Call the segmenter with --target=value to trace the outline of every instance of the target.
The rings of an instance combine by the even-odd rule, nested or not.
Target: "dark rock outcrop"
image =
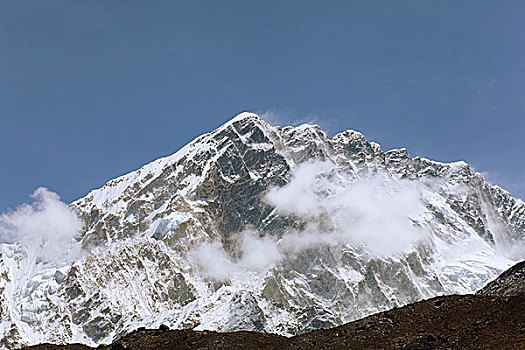
[[[525,260],[508,269],[504,272],[497,278],[493,281],[489,283],[476,294],[482,295],[492,295],[509,296],[513,296],[525,293]]]

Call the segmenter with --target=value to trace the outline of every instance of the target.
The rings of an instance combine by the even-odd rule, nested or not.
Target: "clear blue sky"
[[[0,0],[0,210],[17,207],[39,186],[46,186],[70,202],[111,179],[176,150],[201,133],[212,130],[240,111],[275,112],[283,124],[312,119],[331,134],[346,129],[357,129],[387,149],[406,146],[411,154],[442,161],[464,160],[518,197],[525,198],[525,1],[105,1]]]

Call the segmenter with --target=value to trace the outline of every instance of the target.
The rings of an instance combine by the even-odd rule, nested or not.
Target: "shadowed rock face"
[[[107,343],[141,326],[156,328],[163,323],[172,328],[226,331],[245,330],[270,332],[291,336],[322,327],[332,327],[381,311],[438,295],[474,292],[513,263],[514,256],[504,256],[507,247],[523,247],[525,232],[525,205],[497,186],[492,186],[463,162],[447,164],[410,156],[405,149],[386,151],[357,132],[349,130],[331,137],[316,126],[272,127],[253,114],[243,113],[216,130],[197,138],[174,155],[159,159],[133,172],[113,180],[70,205],[85,222],[79,244],[85,250],[70,266],[38,265],[27,284],[18,284],[16,280],[27,272],[22,267],[24,247],[2,244],[0,258],[0,342],[9,346],[47,342],[80,342],[91,345]],[[268,201],[267,193],[304,180],[296,175],[308,164],[313,175],[305,187],[280,201],[299,202],[305,195],[312,210],[301,213]],[[406,233],[405,229],[421,236],[404,249],[390,254],[372,252],[365,243],[388,241],[394,244]],[[416,216],[397,210],[406,204],[407,198],[413,198],[423,209]],[[393,225],[381,218],[396,210],[400,212]],[[350,190],[356,186],[367,190],[354,195]],[[375,230],[362,229],[370,224]]]
[[[503,296],[512,296],[521,294],[525,292],[525,260],[508,269],[497,278],[493,281],[489,283],[476,294],[492,296],[496,295]]]

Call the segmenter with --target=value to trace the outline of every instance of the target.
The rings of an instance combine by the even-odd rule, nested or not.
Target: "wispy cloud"
[[[480,171],[481,174],[488,183],[495,185],[497,185],[508,191],[512,194],[514,198],[518,198],[522,201],[525,201],[525,181],[517,175],[515,180],[511,180],[508,176],[503,176],[500,172],[496,172]]]
[[[315,245],[325,242],[335,245],[348,244],[362,245],[372,255],[387,256],[408,250],[418,241],[426,237],[425,232],[414,225],[410,219],[417,217],[425,212],[425,206],[422,200],[421,186],[415,182],[393,179],[387,174],[382,174],[352,182],[339,173],[333,164],[325,162],[309,162],[298,167],[289,183],[283,187],[270,190],[266,197],[268,202],[274,206],[279,213],[299,217],[312,224],[303,234]]]
[[[270,111],[258,112],[258,115],[264,120],[271,125],[278,126],[297,126],[303,124],[318,124],[319,119],[317,115],[307,114],[309,115],[298,115],[297,113],[290,111],[284,111],[272,110]]]
[[[52,192],[45,188],[40,187],[30,196],[34,199],[33,203],[20,205],[16,210],[1,214],[0,217],[0,242],[5,243],[13,243],[18,242],[27,247],[37,255],[43,259],[52,260],[62,257],[67,254],[69,249],[75,238],[80,232],[82,228],[82,222],[69,208],[60,198],[56,193]]]

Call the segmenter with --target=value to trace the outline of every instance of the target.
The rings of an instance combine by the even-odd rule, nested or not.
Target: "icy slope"
[[[242,113],[215,131],[200,136],[172,156],[162,158],[112,181],[70,205],[86,223],[80,241],[83,251],[70,265],[28,259],[30,254],[22,244],[3,245],[0,260],[0,307],[2,344],[7,347],[44,342],[81,342],[92,345],[105,343],[140,326],[156,327],[163,323],[171,327],[222,330],[257,330],[289,335],[316,328],[334,326],[383,310],[441,294],[474,292],[525,255],[525,205],[497,186],[492,186],[462,162],[446,164],[409,156],[405,149],[383,152],[379,145],[366,140],[360,133],[348,130],[331,138],[315,125],[279,128],[270,126],[253,113]]]

